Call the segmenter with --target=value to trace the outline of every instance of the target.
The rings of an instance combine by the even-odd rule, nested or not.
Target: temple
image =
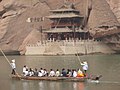
[[[89,31],[90,30],[85,27],[87,25],[84,25],[86,21],[85,20],[86,17],[81,15],[80,11],[79,11],[75,8],[73,4],[68,4],[66,3],[59,8],[54,10],[50,10],[50,15],[46,16],[47,18],[51,20],[50,27],[49,29],[42,29],[41,27],[41,40],[39,41],[35,44],[31,45],[32,44],[28,45],[27,44],[26,51],[25,55],[79,55],[89,54],[100,53],[109,54],[114,53],[114,51],[104,43],[98,40],[99,41],[95,40],[94,39],[90,34]],[[42,39],[42,35],[44,34],[44,39]]]
[[[52,14],[46,17],[48,18],[52,21],[50,29],[48,30],[42,31],[47,34],[47,39],[50,40],[71,40],[71,39],[73,40],[80,39],[78,40],[83,39],[81,40],[85,39],[83,40],[87,39],[91,39],[92,38],[87,30],[83,30],[82,25],[83,27],[83,23],[84,17],[80,15],[80,11],[76,10],[73,4],[64,4],[64,5],[59,8],[60,9],[50,10],[51,13]]]

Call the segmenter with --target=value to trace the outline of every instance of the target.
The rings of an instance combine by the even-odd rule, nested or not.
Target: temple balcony
[[[78,23],[73,23],[75,24],[67,23],[63,23],[55,24],[57,23],[53,23],[52,22],[51,27],[63,26],[67,27],[65,26],[75,26],[79,27],[81,25]]]

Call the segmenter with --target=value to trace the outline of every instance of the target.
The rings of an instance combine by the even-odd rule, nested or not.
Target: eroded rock
[[[48,16],[50,14],[49,10],[59,8],[64,2],[64,0],[1,0],[0,3],[0,47],[7,52],[8,51],[20,51],[23,55],[24,53],[26,44],[31,43],[31,44],[35,42],[32,41],[36,41],[42,39],[40,38],[42,37],[38,36],[42,34],[37,31],[40,29],[41,25],[43,29],[51,27],[50,26],[50,21],[44,16]],[[100,12],[99,10],[95,15],[94,16],[95,12],[94,13],[95,9],[97,8],[92,6],[93,11],[91,11],[89,21],[89,25],[93,28],[101,24],[99,24],[98,20],[103,20],[98,16]],[[75,7],[79,10],[80,10],[81,15],[84,16],[86,15],[86,0],[75,0]],[[116,19],[112,20],[116,23],[116,20],[120,21],[119,20],[119,8],[120,4],[113,2],[114,1],[120,1],[118,0],[108,0],[109,4],[110,4],[111,8],[115,14],[116,18]],[[96,5],[95,4],[101,7],[100,3],[98,2],[103,2],[106,0],[91,0],[95,2],[92,3],[92,5]],[[101,15],[103,15],[108,18],[114,18],[112,17],[108,17],[110,13],[101,13]],[[45,19],[44,21],[36,20],[41,18],[44,17]],[[27,22],[28,18],[32,18],[32,22]],[[97,22],[94,22],[93,24],[93,20]],[[95,31],[92,32],[95,33]],[[109,8],[108,6],[107,8]],[[105,8],[104,9],[105,11]]]

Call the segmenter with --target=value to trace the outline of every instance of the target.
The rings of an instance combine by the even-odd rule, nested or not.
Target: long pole
[[[9,64],[11,66],[11,64],[9,60],[4,53],[0,47],[0,50],[3,55]],[[16,74],[21,81],[21,78],[16,71]],[[11,67],[11,68],[12,68],[13,67]]]
[[[78,57],[78,52],[76,48],[75,49],[77,53],[76,55],[77,55],[80,65],[81,65],[81,60],[79,56]]]
[[[81,60],[80,57],[78,56],[78,54],[77,55],[79,61],[80,66],[83,67],[81,66]],[[82,67],[82,69],[84,74],[85,72]],[[76,50],[77,51],[77,50]],[[78,52],[77,53],[78,53]]]
[[[4,53],[0,47],[0,50],[3,55],[11,67],[11,65],[9,60]]]
[[[74,45],[75,50],[77,53],[78,54],[76,54],[80,65],[82,68],[81,63],[82,63],[80,57],[79,58],[78,52],[75,46],[75,43]],[[84,71],[83,68],[82,70]]]

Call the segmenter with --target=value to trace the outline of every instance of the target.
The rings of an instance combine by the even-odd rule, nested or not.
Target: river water
[[[88,74],[96,75],[100,75],[100,73],[103,77],[100,79],[100,83],[98,84],[90,82],[66,82],[44,81],[35,81],[17,80],[12,80],[10,76],[11,70],[10,66],[7,61],[3,56],[0,56],[0,90],[120,90],[120,55],[89,55],[85,56],[80,56],[80,60],[83,61],[85,60],[88,61],[89,67]],[[51,68],[55,70],[57,69],[61,70],[63,68],[68,69],[68,68],[72,69],[76,69],[81,68],[78,57],[76,56],[72,56],[73,55],[69,56],[7,56],[7,57],[9,60],[14,59],[16,59],[17,72],[20,73],[22,73],[22,67],[25,65],[32,68],[44,68],[48,70],[52,69]]]

